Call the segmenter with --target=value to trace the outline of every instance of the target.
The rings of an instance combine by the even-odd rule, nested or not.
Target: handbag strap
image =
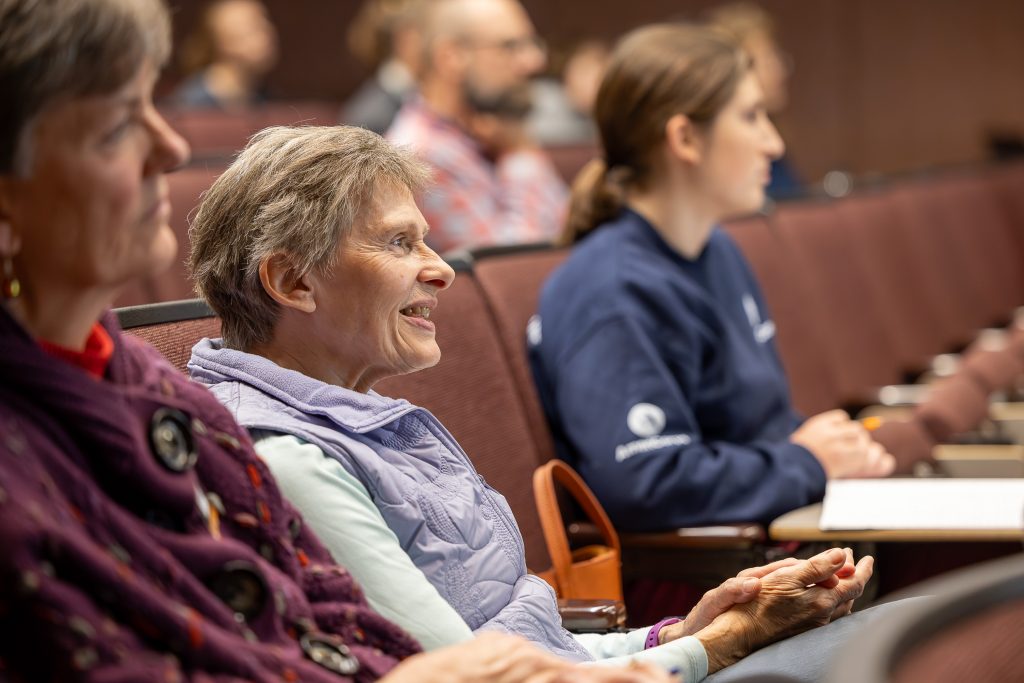
[[[571,581],[569,571],[573,563],[564,521],[556,493],[556,483],[562,486],[582,508],[591,522],[595,524],[603,539],[605,544],[620,554],[620,544],[618,535],[603,508],[590,489],[572,467],[560,460],[554,459],[535,469],[533,477],[533,486],[538,513],[549,554],[551,558],[559,591],[563,591]]]

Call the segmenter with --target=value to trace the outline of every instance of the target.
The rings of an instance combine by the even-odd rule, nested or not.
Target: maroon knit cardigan
[[[116,346],[103,382],[45,353],[0,305],[0,680],[176,681],[180,680],[323,681],[374,681],[419,647],[411,637],[370,609],[350,574],[336,565],[294,509],[282,497],[267,468],[255,456],[247,434],[206,390],[182,377],[153,348],[120,333],[111,314],[102,321]],[[199,458],[180,472],[164,462],[153,442],[154,423],[169,409],[180,418]],[[324,639],[343,642],[358,661],[358,671],[347,679],[312,661],[310,642]],[[239,576],[255,577],[256,598],[244,618],[225,594],[223,576]],[[254,594],[252,579],[239,590]]]

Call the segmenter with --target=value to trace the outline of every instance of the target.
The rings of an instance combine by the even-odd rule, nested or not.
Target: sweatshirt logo
[[[649,403],[638,403],[631,408],[627,416],[627,426],[635,435],[641,438],[653,437],[661,433],[666,423],[666,417],[664,411],[656,405]]]
[[[776,329],[773,320],[762,321],[760,311],[753,297],[749,294],[744,294],[742,298],[742,305],[752,329],[755,340],[762,345],[774,337]]]
[[[542,327],[540,315],[534,314],[528,321],[526,329],[526,333],[528,344],[533,347],[538,346],[542,340]]]
[[[666,416],[664,410],[652,403],[637,403],[627,413],[627,427],[639,439],[617,446],[615,450],[615,461],[621,463],[637,455],[669,447],[685,446],[691,443],[691,438],[685,434],[677,434],[661,435],[666,425]]]

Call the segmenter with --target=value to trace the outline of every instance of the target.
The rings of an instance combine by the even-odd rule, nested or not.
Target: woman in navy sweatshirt
[[[791,406],[787,382],[774,345],[775,329],[756,281],[736,246],[716,225],[727,216],[756,211],[763,204],[772,161],[783,154],[784,144],[766,114],[762,92],[747,55],[730,41],[704,28],[664,24],[635,31],[619,44],[599,92],[595,112],[605,154],[582,171],[575,185],[565,242],[580,243],[543,289],[538,312],[528,330],[532,369],[562,457],[576,466],[620,529],[648,531],[728,522],[767,522],[781,514],[822,499],[827,478],[884,476],[893,469],[893,458],[841,410],[803,419]]]

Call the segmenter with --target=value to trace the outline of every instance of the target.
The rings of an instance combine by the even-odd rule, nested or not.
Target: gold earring
[[[0,280],[0,296],[6,299],[15,299],[20,295],[21,287],[20,281],[14,273],[13,260],[11,256],[3,256],[3,274]]]

